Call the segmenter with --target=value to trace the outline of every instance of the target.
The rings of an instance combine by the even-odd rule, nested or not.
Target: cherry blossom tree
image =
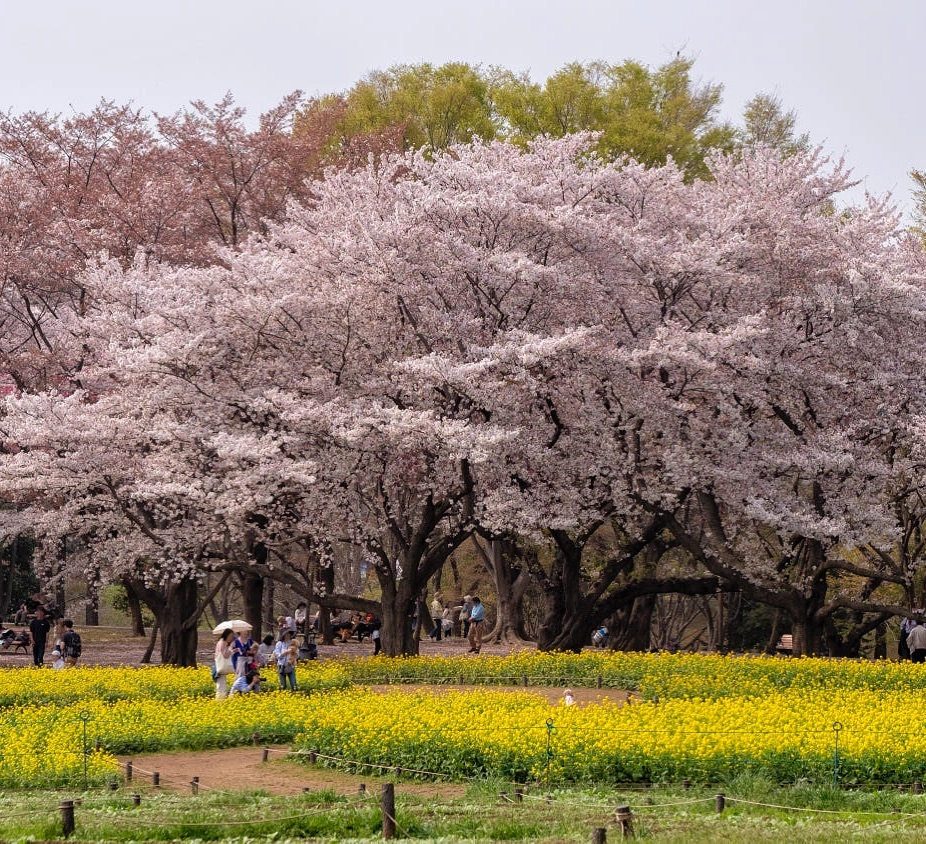
[[[889,415],[892,430],[903,436],[921,394],[918,340],[923,313],[921,260],[915,247],[900,231],[895,214],[880,202],[839,215],[832,212],[836,195],[850,183],[840,166],[827,170],[816,153],[788,159],[760,150],[740,162],[717,160],[713,163],[714,182],[697,185],[692,196],[698,224],[685,229],[688,242],[670,254],[648,256],[640,262],[656,281],[665,330],[681,329],[636,356],[649,378],[657,380],[678,421],[671,439],[679,454],[675,474],[695,492],[697,505],[686,528],[671,520],[676,537],[714,573],[737,585],[744,593],[783,610],[791,622],[798,653],[819,652],[828,618],[841,607],[870,612],[870,630],[897,608],[884,592],[873,594],[873,586],[892,579],[881,565],[856,565],[848,551],[867,539],[889,548],[898,536],[887,494],[893,480],[879,432]],[[647,502],[646,506],[665,515],[665,507]]]
[[[80,339],[83,330],[74,326],[74,316],[87,315],[93,297],[107,303],[107,293],[86,287],[80,273],[101,255],[123,265],[168,263],[206,266],[222,259],[217,246],[238,241],[241,232],[281,216],[291,196],[306,196],[308,177],[319,170],[330,127],[329,112],[320,107],[296,139],[290,132],[291,120],[302,99],[295,93],[261,118],[257,130],[246,129],[243,114],[228,96],[213,108],[197,102],[189,112],[154,121],[138,109],[103,102],[91,112],[66,118],[47,114],[4,115],[0,121],[0,322],[3,328],[0,363],[8,378],[21,390],[55,386],[65,393],[82,388],[87,352]],[[76,524],[71,524],[71,538],[83,535]],[[160,600],[163,607],[177,602]]]
[[[189,661],[197,611],[194,586],[204,570],[232,568],[278,579],[327,606],[373,608],[370,600],[332,591],[333,579],[322,574],[339,545],[366,553],[380,587],[384,650],[392,655],[417,651],[408,619],[429,579],[476,528],[493,538],[519,534],[554,547],[552,567],[533,569],[548,599],[540,645],[577,649],[597,622],[653,594],[735,588],[788,614],[799,651],[816,650],[828,618],[843,608],[862,613],[862,626],[902,609],[883,587],[897,579],[875,554],[860,562],[856,547],[878,548],[890,558],[899,533],[890,495],[898,480],[886,440],[914,441],[921,400],[922,254],[884,204],[834,212],[849,176],[814,152],[782,156],[761,147],[710,161],[711,181],[689,183],[677,166],[647,168],[633,161],[602,162],[591,151],[593,137],[536,140],[526,151],[498,142],[378,159],[355,171],[329,171],[281,221],[245,227],[258,234],[221,252],[215,266],[179,267],[144,260],[103,262],[81,277],[89,307],[70,316],[65,330],[83,356],[77,391],[9,398],[1,475],[49,536],[57,525],[92,534],[112,576],[184,591],[166,658]],[[591,541],[605,530],[612,536],[609,554]]]
[[[589,326],[580,364],[564,365],[563,355],[514,404],[515,412],[542,404],[544,413],[519,417],[518,483],[492,490],[488,518],[551,532],[574,572],[581,571],[581,547],[603,518],[615,514],[632,552],[621,568],[645,549],[635,544],[661,522],[691,556],[722,581],[787,613],[800,650],[817,651],[834,612],[847,608],[866,613],[870,630],[899,607],[878,585],[897,581],[882,565],[858,565],[850,550],[866,539],[890,549],[898,534],[888,494],[893,479],[878,432],[888,416],[894,436],[903,437],[919,397],[919,325],[922,315],[922,255],[904,235],[892,210],[878,201],[839,215],[833,211],[839,193],[851,184],[841,165],[829,166],[816,151],[787,159],[760,147],[734,159],[714,158],[711,181],[686,185],[674,167],[647,170],[631,165],[596,169],[581,203],[570,204],[574,226],[569,243],[589,268],[570,263],[572,289],[557,291],[558,318]],[[449,358],[432,367],[434,376],[457,378],[456,389],[478,399],[495,423],[506,408],[466,379],[469,361],[453,367]],[[574,584],[551,589],[557,634],[566,628],[564,616],[590,615]],[[515,373],[498,353],[478,371],[506,381],[506,402],[517,394]],[[717,580],[687,581],[685,588],[717,589]]]

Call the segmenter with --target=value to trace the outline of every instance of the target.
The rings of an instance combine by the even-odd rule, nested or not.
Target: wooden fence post
[[[74,800],[65,800],[60,802],[60,807],[62,827],[62,834],[64,838],[68,838],[73,834],[75,829],[74,808]]]
[[[633,832],[632,815],[630,807],[625,805],[617,807],[616,820],[621,829],[621,833],[623,838],[633,837]]]
[[[394,785],[391,783],[384,783],[382,787],[382,798],[381,802],[382,820],[382,830],[384,839],[390,840],[394,838],[396,831]]]

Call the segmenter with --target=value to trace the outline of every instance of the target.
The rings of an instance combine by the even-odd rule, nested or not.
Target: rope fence
[[[0,814],[0,823],[30,817],[41,817],[46,824],[49,817],[60,814],[62,836],[66,838],[75,833],[79,823],[85,835],[94,823],[121,828],[153,829],[159,828],[169,831],[175,827],[205,831],[212,829],[277,829],[283,825],[301,822],[314,817],[333,816],[373,806],[372,795],[362,791],[355,796],[322,806],[302,808],[260,819],[253,817],[203,819],[204,812],[242,811],[241,799],[223,803],[210,802],[204,806],[189,798],[186,802],[160,801],[145,811],[136,797],[132,805],[134,812],[113,812],[114,804],[97,805],[81,800],[62,800],[56,810],[50,807]],[[563,809],[570,807],[584,817],[585,823],[601,823],[604,817],[613,817],[613,829],[623,838],[634,836],[633,823],[667,810],[700,805],[720,816],[734,804],[787,813],[799,813],[837,818],[857,818],[882,819],[877,826],[891,825],[926,818],[926,812],[872,811],[849,809],[830,809],[765,802],[724,794],[658,803],[624,803],[621,798],[599,803],[570,799],[552,794],[530,794],[526,792],[508,803],[532,803],[549,807],[550,812],[562,814]],[[379,805],[384,839],[412,836],[412,832],[397,820],[395,784],[383,782]],[[606,841],[607,827],[595,826],[592,842]],[[118,801],[121,807],[128,808],[125,801]],[[186,816],[198,812],[197,818]]]

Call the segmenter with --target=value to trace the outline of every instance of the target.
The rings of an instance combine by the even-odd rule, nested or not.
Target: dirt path
[[[268,762],[263,761],[264,750],[260,747],[242,747],[208,751],[164,753],[121,758],[122,763],[131,759],[133,766],[133,780],[151,788],[152,773],[159,772],[161,788],[191,794],[193,777],[199,777],[199,788],[203,790],[237,791],[258,789],[279,796],[299,794],[304,791],[331,790],[343,795],[355,795],[362,782],[371,793],[379,793],[379,784],[386,779],[368,775],[353,775],[287,759],[289,746],[269,747]],[[456,797],[464,794],[467,786],[453,783],[409,781],[402,784],[403,791],[420,796]]]
[[[192,777],[199,777],[199,788],[229,791],[260,789],[275,795],[296,795],[304,790],[332,790],[341,794],[356,794],[362,782],[369,791],[378,792],[381,778],[348,774],[287,759],[289,746],[270,747],[266,763],[263,748],[250,746],[215,750],[190,752],[186,751],[120,757],[122,763],[132,760],[133,780],[150,787],[153,772],[160,774],[160,787],[190,794]],[[438,782],[403,781],[402,791],[419,796],[455,797],[464,795],[467,787],[462,784]],[[602,700],[626,701],[629,695],[624,691],[574,688],[573,693],[579,706]],[[564,690],[558,687],[492,687],[511,692],[529,692],[540,695],[552,703],[559,702]],[[404,689],[422,689],[442,693],[464,689],[487,688],[483,686],[393,686],[371,687],[382,692]]]

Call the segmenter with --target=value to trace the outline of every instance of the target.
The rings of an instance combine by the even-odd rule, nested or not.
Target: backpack
[[[81,656],[82,650],[82,644],[80,635],[75,632],[71,632],[63,637],[64,641],[64,650],[63,657],[77,659]]]

